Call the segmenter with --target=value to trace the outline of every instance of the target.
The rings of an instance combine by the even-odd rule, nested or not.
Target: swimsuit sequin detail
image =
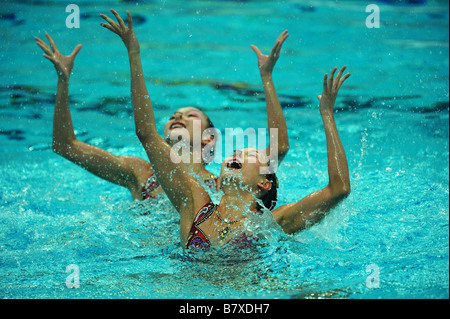
[[[211,245],[210,241],[200,228],[198,226],[211,216],[214,211],[215,211],[216,205],[211,202],[202,207],[197,214],[194,220],[185,245],[186,249],[208,249]]]
[[[155,199],[157,196],[151,193],[154,191],[160,186],[159,181],[158,183],[155,173],[148,178],[148,179],[146,183],[143,187],[141,192],[142,196],[142,199],[145,200],[149,198]]]
[[[186,249],[207,249],[211,247],[211,243],[206,235],[199,227],[199,225],[209,218],[216,210],[218,205],[211,202],[202,207],[197,214],[194,220],[187,238],[185,246]],[[240,249],[251,247],[258,241],[258,237],[244,233],[243,233],[231,239],[228,243],[233,244],[235,248]]]

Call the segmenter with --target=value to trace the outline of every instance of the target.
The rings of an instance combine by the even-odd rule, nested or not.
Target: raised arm
[[[251,45],[251,47],[256,54],[258,59],[258,65],[265,94],[266,105],[269,133],[271,128],[277,129],[278,137],[278,145],[271,143],[266,151],[272,159],[278,158],[278,163],[281,162],[286,155],[289,149],[289,144],[286,123],[276,92],[272,77],[272,71],[280,55],[282,45],[289,35],[287,29],[279,36],[270,54],[271,55],[263,55],[255,45]],[[273,139],[271,135],[271,142]]]
[[[53,122],[53,138],[52,149],[58,154],[78,165],[97,176],[111,182],[128,188],[131,192],[134,199],[140,198],[140,183],[143,183],[148,174],[144,173],[151,169],[149,163],[142,159],[131,157],[116,156],[102,149],[85,143],[78,140],[75,135],[69,107],[69,80],[73,67],[75,58],[82,46],[78,45],[68,57],[61,54],[52,38],[46,34],[50,47],[42,40],[36,37],[36,43],[44,52],[43,56],[52,62],[57,72],[58,77],[56,98]]]
[[[53,39],[46,33],[46,36],[50,44],[50,48],[41,38],[35,37],[36,43],[44,52],[43,56],[47,59],[52,62],[56,70],[58,76],[56,97],[53,122],[53,150],[63,156],[68,146],[75,138],[76,140],[69,107],[69,80],[73,68],[75,57],[81,49],[81,45],[76,46],[72,53],[68,56],[64,56],[59,52]]]
[[[101,23],[101,25],[111,31],[119,35],[127,48],[130,63],[131,79],[131,98],[135,122],[136,134],[143,145],[145,149],[159,182],[174,206],[182,215],[182,217],[187,216],[187,221],[192,222],[193,212],[209,201],[209,197],[207,193],[193,177],[186,173],[182,163],[177,164],[171,161],[171,148],[157,132],[155,118],[149,94],[145,82],[142,68],[139,43],[133,29],[131,13],[127,10],[128,22],[128,28],[125,24],[123,20],[116,11],[111,10],[118,22],[118,24],[104,14],[100,16],[110,24]]]
[[[329,210],[335,206],[350,193],[350,182],[347,161],[344,149],[339,137],[334,118],[333,111],[337,94],[342,84],[351,74],[342,75],[346,68],[344,66],[337,74],[335,80],[333,78],[337,68],[332,69],[329,79],[326,74],[323,81],[323,94],[318,96],[320,103],[319,108],[325,130],[327,151],[329,183],[326,187],[309,195],[296,203],[284,205],[273,211],[273,213],[277,221],[287,233],[293,233],[306,228],[320,221],[326,214]]]

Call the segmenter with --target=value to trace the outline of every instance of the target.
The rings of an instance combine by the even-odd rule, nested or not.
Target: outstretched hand
[[[251,47],[256,54],[258,59],[258,66],[260,70],[261,75],[271,75],[274,67],[280,55],[280,51],[283,44],[289,35],[286,29],[278,38],[275,43],[274,47],[273,47],[270,55],[263,55],[259,49],[259,48],[252,44]]]
[[[74,60],[76,56],[81,49],[81,45],[76,46],[72,52],[69,56],[65,56],[60,53],[56,45],[51,37],[46,33],[45,35],[50,43],[50,47],[42,40],[35,36],[36,44],[46,53],[42,55],[53,63],[57,72],[59,78],[65,80],[69,80],[70,76],[74,64]]]
[[[110,10],[117,19],[118,23],[115,22],[110,18],[103,14],[99,15],[110,24],[102,23],[100,25],[113,32],[120,36],[125,45],[127,49],[129,54],[136,53],[140,53],[140,48],[139,43],[133,29],[132,19],[131,15],[129,11],[127,11],[128,23],[128,28],[125,24],[123,20],[120,16],[115,10],[112,9]]]
[[[319,111],[322,113],[328,111],[332,112],[334,107],[336,98],[339,90],[342,85],[347,78],[351,76],[350,72],[342,77],[342,75],[346,68],[344,65],[339,71],[335,78],[334,77],[337,67],[333,68],[328,79],[328,74],[325,74],[323,81],[323,90],[322,95],[317,96],[320,102],[319,107]]]

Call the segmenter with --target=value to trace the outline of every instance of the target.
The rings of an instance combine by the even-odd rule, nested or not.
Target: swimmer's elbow
[[[344,198],[348,196],[350,194],[351,190],[351,186],[349,181],[347,180],[343,182],[339,187],[338,193],[339,195],[340,196]]]
[[[339,202],[340,201],[344,200],[347,196],[348,197],[351,191],[351,189],[350,184],[346,184],[342,185],[337,189],[334,190],[333,193],[335,200]]]
[[[333,206],[343,200],[350,194],[351,190],[350,183],[341,183],[343,184],[335,185],[328,185],[329,194],[328,196],[330,200],[334,205]]]
[[[53,140],[52,144],[52,148],[53,152],[59,155],[63,152],[64,148],[61,144],[60,142]]]
[[[52,148],[53,152],[64,157],[65,156],[68,154],[72,147],[73,142],[72,140],[68,141],[62,141],[55,139],[53,139],[52,144]]]
[[[344,198],[350,195],[351,191],[351,187],[349,183],[344,189],[343,192]]]
[[[349,195],[351,191],[351,185],[350,180],[348,174],[344,175],[331,175],[330,182],[329,180],[328,188],[330,191],[333,197],[335,197],[339,199],[343,199]]]

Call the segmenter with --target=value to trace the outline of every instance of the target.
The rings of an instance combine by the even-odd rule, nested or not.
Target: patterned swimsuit
[[[195,217],[188,236],[185,245],[185,249],[196,250],[201,249],[205,250],[211,247],[211,243],[207,236],[199,227],[202,223],[210,217],[215,212],[218,205],[211,202],[202,207],[199,211]],[[235,237],[228,242],[234,245],[233,247],[238,249],[242,249],[246,248],[251,247],[257,242],[258,242],[258,238],[255,236],[243,233]]]
[[[205,249],[210,248],[211,244],[208,238],[198,226],[211,216],[214,211],[215,211],[216,205],[211,202],[203,206],[199,211],[194,219],[194,220],[185,245],[186,249]]]
[[[141,192],[142,196],[142,199],[145,200],[149,198],[155,199],[158,196],[153,194],[152,194],[160,185],[156,178],[155,173],[148,178],[148,179],[146,183],[143,187]]]

